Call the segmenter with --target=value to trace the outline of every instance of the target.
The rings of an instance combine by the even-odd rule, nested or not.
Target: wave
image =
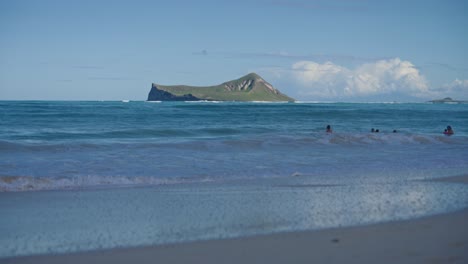
[[[468,137],[466,136],[425,135],[419,134],[393,133],[338,133],[328,134],[321,132],[315,132],[311,133],[304,133],[293,135],[286,135],[288,134],[274,136],[256,137],[245,139],[246,141],[254,139],[267,143],[269,142],[277,144],[292,144],[296,143],[300,144],[319,145],[341,145],[345,146],[350,145],[373,145],[377,144],[398,145],[412,144],[413,145],[440,144],[445,144],[468,145]]]
[[[254,134],[245,132],[238,129],[224,128],[207,128],[194,131],[182,130],[138,130],[118,131],[95,134],[64,135],[59,138],[56,134],[54,138],[63,139],[57,142],[45,140],[41,137],[30,138],[23,140],[0,140],[0,154],[18,151],[34,152],[45,151],[94,150],[116,149],[133,147],[140,148],[147,148],[164,146],[178,148],[189,147],[194,144],[211,145],[222,147],[222,145],[251,147],[260,146],[267,148],[271,146],[279,146],[306,145],[310,146],[319,145],[334,145],[338,146],[365,145],[427,145],[436,144],[459,145],[468,145],[468,136],[423,135],[419,134],[389,133],[339,133],[327,134],[319,132],[294,134],[276,134],[265,131],[258,131]]]
[[[344,145],[363,145],[386,144],[392,145],[413,144],[423,145],[428,144],[468,144],[468,137],[461,136],[459,137],[450,137],[442,135],[428,135],[414,134],[392,133],[345,133],[341,134],[337,133],[328,135],[315,137],[317,143],[325,144]]]
[[[68,132],[66,131],[40,132],[25,134],[13,135],[9,137],[15,140],[50,140],[48,141],[57,140],[82,140],[105,139],[111,140],[112,139],[137,139],[160,138],[178,138],[185,137],[189,139],[193,138],[209,136],[226,136],[239,134],[243,132],[243,130],[225,127],[214,127],[210,128],[195,128],[191,129],[187,128],[173,129],[167,128],[156,129],[148,128],[126,129],[112,131],[106,130],[99,132],[82,132],[72,131]]]
[[[4,153],[23,152],[33,152],[50,151],[57,152],[74,150],[72,149],[88,150],[92,151],[102,149],[112,148],[113,146],[106,144],[99,143],[101,144],[86,142],[72,142],[52,143],[32,142],[30,141],[26,142],[0,141],[0,154]]]
[[[184,184],[208,182],[214,181],[214,178],[202,177],[180,178],[165,178],[138,176],[133,177],[115,176],[94,176],[55,177],[42,177],[20,176],[0,176],[0,192],[12,192],[33,191],[56,190],[69,190],[107,188],[126,187],[138,187]]]

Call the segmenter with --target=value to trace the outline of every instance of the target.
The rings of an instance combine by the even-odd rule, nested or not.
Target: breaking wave
[[[21,176],[0,176],[0,192],[40,191],[49,190],[71,190],[86,189],[105,188],[128,187],[141,187],[167,185],[181,184],[209,182],[214,180],[207,177],[193,178],[164,178],[137,176],[138,177],[111,176],[94,176],[56,177],[43,177]]]
[[[336,133],[332,134],[316,133],[307,133],[292,135],[273,135],[265,134],[249,137],[239,136],[242,132],[235,129],[222,128],[218,129],[204,129],[202,133],[197,133],[186,131],[170,131],[146,132],[152,135],[156,134],[163,139],[150,142],[109,140],[110,141],[101,142],[82,140],[53,143],[49,141],[16,141],[0,140],[0,153],[4,152],[27,151],[45,151],[84,150],[108,150],[114,148],[127,148],[133,146],[143,148],[161,147],[162,146],[166,147],[170,146],[181,149],[185,147],[192,148],[197,145],[206,147],[227,145],[238,146],[242,146],[255,148],[261,146],[267,147],[272,145],[285,147],[298,144],[315,145],[334,145],[338,146],[361,145],[374,145],[378,144],[393,145],[409,145],[444,144],[468,145],[468,137],[461,136],[428,135],[393,133],[386,134],[356,133]],[[103,138],[112,138],[111,135],[118,139],[121,135],[129,136],[138,134],[141,139],[141,131],[127,131],[125,132],[115,132],[100,136]],[[184,140],[179,141],[175,140],[168,141],[165,137],[179,137]],[[210,140],[204,140],[204,136],[215,137]],[[232,136],[225,138],[222,136]],[[200,137],[194,137],[195,134]],[[192,135],[192,139],[188,138]]]

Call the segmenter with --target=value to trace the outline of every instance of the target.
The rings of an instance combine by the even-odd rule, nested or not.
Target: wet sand
[[[132,248],[127,248],[58,255],[32,256],[0,260],[0,263],[130,263],[468,263],[468,208],[457,212],[404,221],[398,221],[365,226],[338,228],[323,230],[287,233],[232,239],[203,241],[168,245]],[[461,176],[442,180],[452,182],[467,183],[468,176]]]

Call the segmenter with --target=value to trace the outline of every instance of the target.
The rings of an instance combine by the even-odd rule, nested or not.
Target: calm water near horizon
[[[106,248],[155,244],[354,225],[411,218],[457,210],[468,206],[468,187],[460,184],[430,182],[421,180],[468,174],[468,104],[264,103],[207,102],[130,102],[40,101],[0,101],[0,257],[90,250]],[[456,135],[446,136],[441,133],[448,124],[453,127]],[[332,125],[333,134],[324,133],[327,125]],[[370,133],[371,128],[379,129],[381,133]]]

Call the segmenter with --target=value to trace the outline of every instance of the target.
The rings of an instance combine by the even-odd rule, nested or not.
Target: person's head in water
[[[380,132],[379,129],[376,129],[375,132],[378,133]]]
[[[374,133],[375,131],[374,127],[373,129],[372,127],[371,132]]]
[[[450,125],[446,127],[448,128],[444,130],[444,134],[449,135],[453,135],[454,133],[454,132],[451,126]]]
[[[397,130],[393,130],[393,133],[397,133]]]
[[[326,131],[327,133],[331,133],[332,131],[331,126],[329,125],[326,126]]]

